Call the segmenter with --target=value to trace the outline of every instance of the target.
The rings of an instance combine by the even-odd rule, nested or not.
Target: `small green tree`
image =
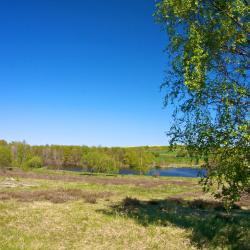
[[[10,144],[12,152],[13,164],[14,166],[19,167],[23,167],[23,166],[25,163],[30,157],[31,152],[30,151],[30,145],[29,145],[24,141],[22,142],[13,142]]]
[[[9,147],[5,146],[0,146],[0,168],[10,167],[11,165],[11,152]]]
[[[2,139],[0,139],[0,146],[4,146],[8,145],[7,141],[6,141]]]
[[[146,151],[147,150],[140,148],[142,149],[130,148],[132,149],[127,149],[125,156],[125,163],[131,168],[140,172],[140,173],[144,173],[148,171],[151,166],[152,168],[153,162],[154,164],[155,159],[154,155],[150,152]]]
[[[33,156],[33,157],[26,161],[24,165],[26,166],[24,167],[31,168],[41,168],[43,164],[42,159],[38,156]]]
[[[102,173],[106,172],[113,173],[111,172],[116,172],[118,169],[118,165],[119,163],[117,162],[112,158],[104,153],[95,151],[90,151],[84,154],[83,154],[81,162],[83,167],[87,167],[88,169],[89,170],[95,172],[102,172]]]

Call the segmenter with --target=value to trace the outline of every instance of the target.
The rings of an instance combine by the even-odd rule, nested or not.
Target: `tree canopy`
[[[131,168],[141,173],[145,173],[151,168],[157,166],[164,166],[173,163],[185,163],[190,165],[192,160],[182,154],[179,160],[179,151],[183,150],[182,147],[171,153],[168,146],[153,146],[149,147],[145,146],[135,147],[93,147],[68,145],[39,145],[33,146],[26,143],[25,141],[21,142],[14,142],[8,143],[3,140],[0,140],[0,168],[11,167],[16,167],[24,169],[46,167],[54,169],[80,169],[93,172],[118,173],[121,170]],[[169,154],[165,155],[167,151]]]
[[[205,190],[212,190],[216,197],[222,197],[227,205],[239,199],[242,192],[249,192],[249,181],[250,171],[249,167],[250,157],[250,126],[249,122],[250,88],[249,80],[250,58],[249,42],[250,30],[250,9],[248,0],[163,0],[157,2],[155,15],[157,20],[167,32],[169,41],[167,47],[169,58],[169,70],[162,86],[166,94],[165,105],[172,103],[175,107],[173,124],[168,134],[171,138],[171,144],[180,143],[187,145],[190,153],[205,160],[205,166],[208,170],[208,176],[203,181]]]

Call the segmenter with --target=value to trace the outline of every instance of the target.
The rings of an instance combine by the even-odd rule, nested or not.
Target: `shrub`
[[[0,146],[0,168],[8,167],[11,166],[11,152],[9,148],[5,146]]]
[[[42,159],[38,156],[34,156],[25,163],[25,166],[29,168],[41,168],[43,164],[42,163]]]
[[[90,152],[85,154],[84,154],[81,161],[83,167],[87,167],[88,169],[89,170],[93,172],[112,173],[117,172],[119,162],[118,162],[108,155],[104,153],[100,152]]]
[[[188,156],[186,151],[182,150],[179,150],[176,155],[176,157],[187,157]]]

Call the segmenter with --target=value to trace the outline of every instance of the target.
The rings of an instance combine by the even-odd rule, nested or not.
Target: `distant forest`
[[[53,169],[60,169],[81,168],[87,171],[94,172],[110,172],[114,173],[122,169],[130,168],[142,172],[146,172],[149,168],[156,167],[166,167],[170,165],[191,165],[195,163],[188,155],[187,151],[184,146],[178,146],[172,151],[169,146],[152,146],[130,147],[99,147],[77,146],[54,145],[32,146],[24,142],[14,142],[8,143],[4,140],[0,140],[0,167],[35,168],[45,167]]]

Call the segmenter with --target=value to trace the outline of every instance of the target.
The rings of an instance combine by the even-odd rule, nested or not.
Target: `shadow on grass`
[[[250,249],[250,211],[244,211],[237,207],[233,209],[230,215],[226,213],[221,203],[217,202],[200,200],[188,201],[181,199],[174,199],[142,201],[132,198],[126,197],[121,203],[114,205],[108,210],[102,210],[101,212],[111,216],[115,215],[126,216],[133,219],[138,223],[144,226],[147,226],[151,224],[162,226],[173,225],[180,227],[180,228],[191,229],[191,234],[190,239],[192,244],[199,248],[208,248],[215,249],[219,248],[226,249]]]

